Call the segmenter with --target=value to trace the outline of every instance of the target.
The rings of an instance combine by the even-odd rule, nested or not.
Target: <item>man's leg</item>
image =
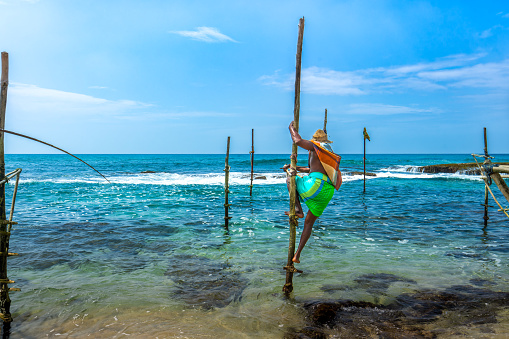
[[[297,191],[296,190],[295,209],[295,213],[297,218],[303,218],[304,216],[301,204],[299,199],[299,195]],[[287,180],[287,186],[289,193],[290,191],[290,178],[288,175],[286,182]],[[289,215],[289,211],[284,213],[287,215]]]
[[[298,248],[292,260],[292,261],[296,263],[300,263],[300,254],[307,242],[310,237],[312,230],[312,228],[315,222],[318,218],[318,217],[312,214],[311,211],[308,211],[304,223],[304,228],[302,232]]]

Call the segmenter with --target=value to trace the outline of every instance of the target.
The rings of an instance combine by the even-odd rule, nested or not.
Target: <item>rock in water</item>
[[[175,282],[174,293],[175,296],[189,305],[199,307],[206,309],[225,307],[234,301],[240,300],[243,291],[247,284],[247,280],[241,276],[241,274],[230,270],[230,265],[225,263],[214,261],[210,259],[202,257],[187,255],[180,255],[172,258],[170,265],[165,275]]]

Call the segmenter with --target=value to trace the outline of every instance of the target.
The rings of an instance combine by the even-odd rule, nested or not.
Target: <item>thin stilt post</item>
[[[483,218],[484,222],[484,227],[487,227],[489,218],[488,213],[488,188],[485,184],[485,191],[484,210],[484,214]],[[489,153],[488,155],[487,140],[487,134],[486,127],[484,127],[484,149],[485,159],[488,159]]]
[[[254,129],[252,129],[252,150],[250,151],[251,165],[251,175],[250,192],[250,196],[252,196],[253,181],[254,171],[253,173],[254,167]]]
[[[6,220],[5,197],[5,182],[0,185],[0,272],[0,318],[6,323],[12,322],[12,318],[10,312],[10,306],[11,302],[8,291],[9,292],[7,272],[7,267],[8,247],[10,232],[8,232],[8,225]],[[0,82],[1,86],[0,93],[0,129],[5,129],[6,104],[7,100],[8,78],[8,71],[9,67],[8,62],[8,53],[2,51],[1,56],[2,69]],[[0,131],[0,180],[2,180],[5,176],[4,143],[4,133]]]
[[[366,128],[365,127],[363,131],[364,139],[364,148],[363,161],[364,171],[363,169],[364,176],[363,183],[364,187],[363,189],[363,193],[365,193],[366,189],[366,140],[367,138],[369,142],[370,140],[370,138],[366,130]]]
[[[483,163],[484,173],[486,174],[485,185],[490,191],[489,186],[493,181],[499,189],[502,194],[506,199],[509,203],[509,186],[507,185],[497,169],[500,167],[494,167],[491,161],[492,156],[489,156],[487,148],[487,137],[486,128],[484,128],[485,153],[484,158],[485,156],[485,160]],[[509,217],[509,216],[505,210],[501,208],[502,211]]]
[[[509,202],[509,188],[501,176],[497,171],[492,169],[492,173],[490,173],[490,176],[493,181],[497,186],[501,192],[508,202]],[[491,164],[491,162],[490,158],[488,154],[487,143],[487,135],[486,128],[484,128],[484,136],[485,150],[484,148],[485,153],[485,157],[486,159],[485,164]]]
[[[485,186],[485,191],[484,208],[484,214],[483,218],[484,222],[484,227],[487,227],[489,218],[488,213],[488,202],[489,192],[487,186]]]
[[[290,180],[290,211],[289,213],[290,233],[287,265],[285,266],[286,272],[286,281],[283,290],[284,294],[288,297],[293,290],[293,274],[296,270],[292,260],[295,252],[296,230],[298,223],[295,213],[296,190],[295,177],[291,175]],[[299,129],[300,99],[301,58],[302,60],[302,48],[304,28],[304,17],[299,20],[299,29],[296,59],[295,95],[294,108],[294,126],[297,132]],[[297,146],[294,142],[292,145],[291,170],[296,170],[297,156]]]
[[[228,136],[227,143],[227,149],[225,161],[225,170],[224,168],[225,174],[225,201],[224,205],[225,209],[225,227],[228,231],[229,221],[232,217],[229,217],[229,209],[231,205],[228,200],[229,188],[229,173],[230,169],[229,162],[230,138],[230,136]]]
[[[324,125],[323,131],[326,133],[327,133],[326,127],[327,123],[327,108],[325,108],[325,112]]]
[[[364,146],[363,163],[363,176],[364,174],[363,181],[363,191],[365,194],[366,188],[366,138],[364,138]]]

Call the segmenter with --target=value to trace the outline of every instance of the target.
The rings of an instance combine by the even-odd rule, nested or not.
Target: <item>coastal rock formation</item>
[[[179,255],[172,258],[168,269],[164,274],[175,282],[174,290],[173,291],[175,296],[189,305],[206,309],[219,308],[224,307],[235,301],[240,300],[243,291],[247,285],[247,280],[242,277],[240,273],[230,270],[229,264],[215,261],[207,258],[189,255]]]
[[[411,167],[406,170],[410,172],[433,173],[433,174],[440,173],[459,173],[469,175],[479,175],[481,174],[478,168],[476,163],[458,163],[454,164],[442,164],[423,166],[415,167]],[[505,162],[501,162],[499,163],[493,163],[496,164],[505,165],[509,165],[509,163]]]
[[[390,303],[386,305],[362,301],[344,300],[337,300],[309,301],[301,303],[307,325],[300,329],[290,329],[285,335],[286,339],[302,338],[435,338],[439,335],[447,335],[448,328],[454,328],[455,333],[461,335],[459,328],[463,327],[466,331],[470,331],[473,326],[479,326],[482,332],[495,334],[489,325],[497,322],[497,313],[503,309],[509,307],[509,292],[497,292],[483,287],[490,286],[489,282],[474,280],[471,285],[460,285],[452,286],[444,290],[418,290],[412,293],[405,293],[398,296]],[[362,276],[355,280],[357,287],[364,285],[369,289],[381,279],[388,284],[392,282],[402,282],[413,283],[412,280],[391,275],[381,275],[375,274]]]
[[[351,171],[345,172],[347,171],[343,172],[342,171],[342,175],[351,175],[349,176],[358,175],[362,175],[365,173],[361,171]],[[366,176],[378,176],[375,173],[367,172],[366,171]]]

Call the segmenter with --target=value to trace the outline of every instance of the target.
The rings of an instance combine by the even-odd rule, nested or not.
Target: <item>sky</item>
[[[324,123],[324,111],[328,110],[327,129],[334,150],[340,154],[363,153],[363,127],[372,139],[366,146],[368,154],[483,153],[483,127],[487,128],[489,153],[509,153],[509,2],[504,0],[483,1],[453,0],[447,1],[331,0],[303,1],[185,0],[181,1],[87,0],[0,0],[0,50],[9,52],[9,81],[5,129],[47,141],[74,154],[225,154],[228,135],[231,139],[231,153],[247,154],[251,149],[251,130],[254,129],[255,153],[292,153],[288,126],[293,119],[296,56],[299,18],[305,17],[300,103],[300,134],[308,140]],[[56,153],[51,148],[11,135],[5,135],[6,153]]]

